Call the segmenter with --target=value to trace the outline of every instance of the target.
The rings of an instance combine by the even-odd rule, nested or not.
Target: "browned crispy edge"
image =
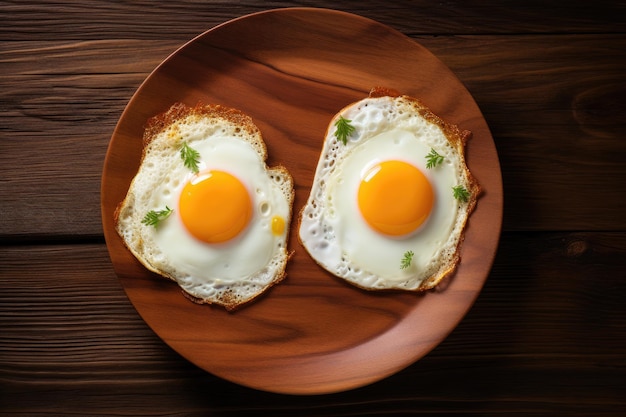
[[[258,134],[261,138],[262,159],[265,163],[267,156],[267,149],[259,129],[250,116],[237,109],[215,104],[207,104],[199,103],[191,107],[177,101],[168,110],[151,118],[147,121],[143,136],[143,146],[140,164],[144,161],[146,146],[160,133],[176,122],[189,116],[200,116],[225,119],[238,125],[252,135]],[[294,251],[287,252],[287,258],[285,262],[285,269],[262,291],[251,298],[240,303],[236,301],[235,297],[225,297],[217,302],[206,300],[193,296],[181,288],[182,294],[191,301],[198,304],[217,304],[223,306],[227,311],[231,312],[251,303],[264,294],[272,287],[286,278],[286,266]],[[142,265],[152,272],[175,282],[174,278],[155,269],[140,259],[126,243],[125,239],[121,239],[124,245]],[[118,227],[120,210],[126,201],[127,195],[117,206],[113,213],[114,225],[117,232]],[[267,169],[274,171],[281,171],[282,175],[290,177],[293,184],[293,178],[287,169],[281,164]],[[293,186],[288,204],[292,207],[295,194]],[[284,246],[288,247],[289,233],[287,234]]]
[[[192,107],[186,105],[177,101],[168,110],[151,118],[147,121],[143,136],[144,148],[160,133],[168,128],[172,124],[189,116],[202,116],[212,118],[221,118],[239,126],[252,136],[258,134],[261,136],[259,129],[253,121],[251,117],[239,110],[232,108],[216,104],[207,104],[199,103]],[[262,141],[263,150],[263,160],[266,160],[267,154],[267,149]]]
[[[232,296],[232,292],[226,292],[223,298],[218,302],[214,302],[198,298],[181,289],[181,293],[189,300],[197,304],[205,304],[209,305],[214,304],[218,304],[224,307],[229,312],[234,312],[256,301],[267,293],[274,286],[281,282],[287,277],[286,266],[295,252],[290,250],[285,261],[285,269],[283,269],[282,273],[276,276],[274,280],[267,285],[264,290],[256,294],[251,298],[242,302],[237,302],[236,297]]]
[[[472,136],[472,133],[468,130],[460,130],[458,126],[453,124],[448,123],[434,113],[422,102],[419,99],[402,94],[396,90],[386,87],[376,86],[371,89],[368,96],[371,98],[387,97],[397,98],[399,97],[411,103],[415,110],[428,121],[437,125],[441,128],[445,135],[452,145],[456,147],[462,159],[463,165],[468,179],[470,196],[468,202],[468,211],[455,251],[455,257],[453,261],[447,269],[423,281],[419,288],[412,290],[407,290],[399,289],[399,291],[423,292],[433,289],[447,277],[451,275],[457,268],[461,260],[460,255],[460,248],[465,237],[465,229],[470,216],[476,206],[478,198],[482,191],[478,182],[474,176],[470,172],[465,160],[465,145]],[[349,284],[364,290],[371,291],[397,291],[398,289],[377,289],[362,286],[350,281]],[[298,218],[298,228],[300,228],[304,207],[300,211]],[[346,108],[356,104],[352,102],[335,114],[340,114]],[[328,137],[329,124],[324,137]],[[300,238],[298,233],[299,243],[304,246]]]

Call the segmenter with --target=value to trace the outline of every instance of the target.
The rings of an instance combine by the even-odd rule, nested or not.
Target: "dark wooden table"
[[[0,413],[7,416],[60,415],[229,415],[408,415],[413,414],[626,415],[626,198],[623,190],[626,179],[626,3],[606,0],[590,2],[505,2],[349,1],[275,2],[245,1],[119,2],[95,0],[79,2],[0,1]],[[294,6],[337,8],[374,19],[400,31],[426,47],[454,71],[475,98],[491,129],[500,158],[504,187],[504,219],[500,245],[491,274],[471,311],[447,339],[421,360],[385,380],[346,392],[316,396],[293,396],[267,393],[229,383],[193,366],[162,342],[138,316],[114,272],[103,236],[99,193],[103,162],[112,131],[130,97],[151,70],[183,43],[220,22],[270,8]]]

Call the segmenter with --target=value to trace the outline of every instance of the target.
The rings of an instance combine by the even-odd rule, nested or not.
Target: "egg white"
[[[201,302],[219,302],[229,306],[242,303],[256,296],[282,276],[288,258],[287,241],[293,195],[292,177],[283,169],[267,169],[259,143],[242,139],[244,135],[239,127],[223,120],[210,123],[200,118],[190,117],[160,132],[147,146],[139,169],[131,184],[128,194],[119,214],[117,229],[129,248],[147,268],[176,281],[183,290]],[[183,162],[180,152],[183,141],[200,153],[199,175],[208,170],[220,170],[232,174],[246,187],[252,202],[253,213],[247,227],[233,239],[219,244],[211,244],[198,240],[187,231],[179,215],[178,204],[182,189],[195,175]],[[166,207],[172,209],[172,214],[154,227],[141,223],[141,219],[151,210],[162,210]],[[285,222],[285,230],[279,234],[272,233],[271,222],[274,216],[280,216]]]
[[[464,162],[439,126],[398,104],[398,100],[391,97],[367,98],[346,108],[339,114],[350,121],[355,130],[345,145],[335,138],[334,118],[327,133],[309,198],[301,214],[299,233],[300,241],[317,263],[335,275],[361,287],[369,289],[397,288],[410,290],[419,288],[424,281],[438,271],[456,249],[463,224],[459,215],[461,205],[453,196],[452,187],[467,183],[463,167]],[[432,210],[427,220],[415,231],[407,236],[391,237],[378,233],[367,224],[360,212],[357,199],[358,188],[364,175],[372,165],[387,160],[397,160],[407,162],[418,168],[429,180],[435,196]],[[426,156],[433,149],[444,157],[444,163],[430,169],[426,168]],[[410,267],[405,269],[400,267],[403,254],[410,249],[414,254]]]
[[[256,152],[246,143],[241,141],[216,137],[209,141],[189,141],[190,146],[200,153],[200,173],[208,169],[225,171],[235,176],[245,185],[252,200],[253,212],[250,222],[240,235],[222,244],[208,244],[193,237],[186,229],[178,213],[178,201],[182,188],[193,176],[189,169],[180,164],[165,177],[164,182],[155,187],[150,204],[155,208],[167,206],[174,209],[173,215],[167,219],[156,229],[151,229],[156,244],[161,250],[161,256],[154,259],[154,265],[164,270],[172,269],[174,274],[181,277],[181,284],[190,287],[201,287],[203,283],[219,278],[220,282],[227,284],[244,279],[266,266],[274,250],[280,249],[285,236],[275,237],[271,230],[271,218],[276,214],[286,219],[289,215],[289,208],[279,189],[273,185],[273,180],[269,178]]]

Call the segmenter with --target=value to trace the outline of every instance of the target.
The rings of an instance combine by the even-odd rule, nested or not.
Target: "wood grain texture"
[[[435,44],[430,47],[464,81],[481,107],[493,133],[501,160],[506,193],[504,230],[604,230],[614,227],[624,230],[623,201],[614,198],[615,184],[626,181],[626,171],[622,162],[626,156],[626,142],[618,139],[626,134],[626,78],[626,39],[622,36],[590,35],[591,36],[522,38],[516,37],[459,37],[452,39],[440,49]],[[593,51],[594,59],[580,58],[580,50]],[[471,54],[462,54],[463,48],[471,49]],[[486,67],[490,75],[485,77]]]
[[[623,396],[626,342],[623,300],[626,250],[623,196],[618,185],[626,179],[624,136],[626,24],[623,1],[567,2],[525,2],[523,7],[510,1],[348,1],[338,4],[323,0],[288,2],[231,1],[117,2],[103,0],[30,2],[0,1],[0,416],[126,415],[213,416],[272,415],[510,415],[625,416]],[[414,365],[374,385],[338,394],[311,397],[274,395],[238,386],[200,370],[168,348],[141,319],[127,299],[111,265],[102,238],[98,195],[104,155],[117,120],[133,93],[149,73],[176,48],[211,27],[248,13],[284,6],[338,7],[382,22],[420,42],[453,70],[475,98],[493,133],[502,166],[505,196],[504,230],[494,267],[474,307],[445,341]]]
[[[165,415],[325,415],[386,415],[425,414],[444,411],[468,415],[513,412],[534,415],[561,413],[567,415],[618,414],[626,410],[623,394],[624,344],[626,333],[622,318],[626,312],[622,297],[626,289],[623,278],[624,234],[602,233],[504,233],[490,278],[473,308],[451,335],[428,355],[405,370],[376,384],[341,394],[307,397],[269,394],[228,383],[194,367],[159,340],[134,311],[110,265],[105,245],[33,246],[5,248],[0,252],[0,369],[0,415],[154,415],[156,410]],[[549,263],[550,267],[534,269]]]
[[[585,2],[560,2],[526,1],[523,6],[515,1],[450,1],[437,3],[436,8],[428,2],[405,0],[389,3],[377,1],[366,2],[351,0],[340,3],[328,0],[302,1],[216,1],[189,0],[156,4],[146,1],[123,3],[101,0],[91,0],[85,5],[73,3],[50,1],[32,6],[17,0],[3,2],[0,10],[4,19],[11,20],[10,25],[0,25],[0,37],[18,40],[39,40],[60,39],[64,40],[121,39],[178,39],[184,41],[195,34],[200,33],[219,23],[253,12],[284,7],[314,7],[335,9],[355,13],[394,27],[410,35],[427,35],[551,33],[624,33],[626,8],[622,1],[596,0],[591,7]],[[86,6],[92,13],[85,13]]]
[[[621,36],[590,35],[570,37],[535,36],[416,38],[456,73],[477,101],[492,131],[501,160],[504,185],[506,190],[504,230],[607,230],[612,224],[624,231],[626,225],[621,200],[613,198],[613,184],[626,181],[626,168],[621,162],[626,154],[624,142],[618,139],[626,132],[624,114],[626,95],[620,93],[626,83],[626,40]],[[102,231],[97,205],[101,171],[108,142],[118,119],[134,91],[154,68],[181,44],[176,41],[125,41],[9,43],[0,53],[3,75],[0,79],[2,139],[0,143],[0,192],[3,196],[0,205],[5,220],[0,224],[0,239],[39,239],[54,236],[100,235]],[[25,155],[30,164],[10,164],[16,154]],[[586,48],[588,57],[580,64],[579,48]],[[86,199],[88,203],[77,205],[73,201]],[[581,183],[586,189],[584,194],[578,193]],[[75,184],[72,188],[65,187],[66,181]],[[553,198],[560,193],[567,198]]]
[[[155,45],[148,42],[126,41],[95,41],[91,42],[7,42],[0,53],[3,75],[0,79],[2,94],[0,121],[2,128],[0,146],[0,193],[3,197],[0,203],[0,210],[3,214],[0,239],[16,240],[49,238],[56,235],[75,238],[83,235],[98,236],[102,234],[99,209],[99,186],[104,157],[113,128],[129,98],[151,70],[178,46],[178,42],[159,42]]]

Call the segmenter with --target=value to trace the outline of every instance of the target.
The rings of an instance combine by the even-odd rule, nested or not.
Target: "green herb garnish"
[[[401,269],[405,269],[409,267],[411,264],[414,253],[413,251],[408,251],[406,252],[405,252],[401,261],[401,265],[400,267]]]
[[[146,225],[151,226],[157,227],[160,222],[165,219],[171,214],[173,210],[166,206],[164,210],[152,210],[147,213],[141,222]]]
[[[430,153],[426,156],[427,162],[426,168],[430,169],[442,163],[444,159],[444,157],[436,152],[432,147]]]
[[[470,192],[461,185],[457,185],[459,186],[452,187],[453,191],[454,198],[458,200],[463,202],[467,202],[470,196]]]
[[[185,142],[184,142],[181,149],[180,153],[183,160],[185,166],[195,173],[200,172],[198,167],[200,155],[199,152],[192,148]]]
[[[354,126],[350,124],[351,120],[346,119],[341,115],[335,123],[336,130],[334,134],[336,138],[342,142],[345,146],[347,143],[347,138],[354,132],[355,128]]]

